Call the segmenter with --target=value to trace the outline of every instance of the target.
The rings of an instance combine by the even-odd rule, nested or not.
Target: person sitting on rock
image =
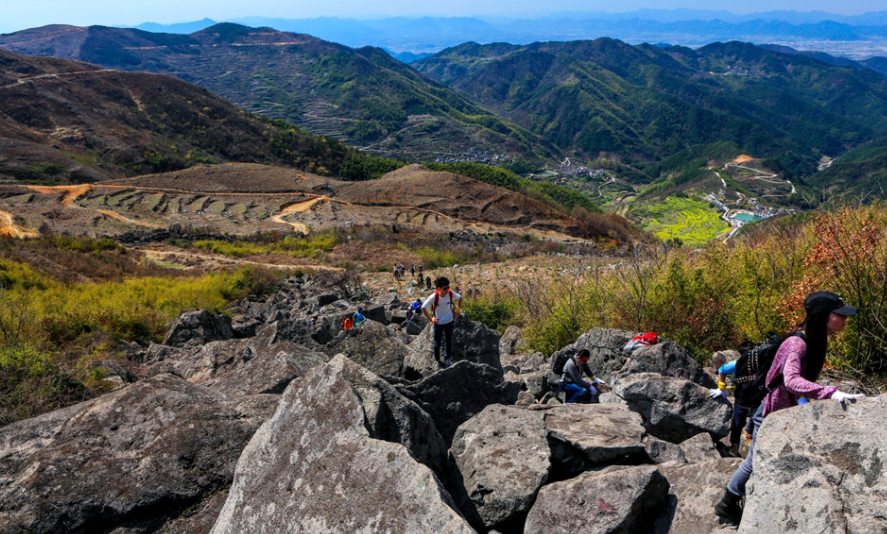
[[[451,363],[453,327],[455,319],[461,311],[461,297],[449,289],[449,280],[445,277],[440,277],[435,281],[436,291],[423,302],[422,312],[434,326],[433,356],[437,366],[449,367]],[[442,364],[440,357],[442,337],[445,344],[445,358]]]
[[[559,388],[564,394],[564,403],[570,403],[583,401],[588,402],[597,402],[599,393],[595,386],[601,383],[596,377],[588,364],[590,357],[590,352],[586,349],[582,349],[576,354],[568,359],[564,365],[562,374],[559,383]],[[592,384],[582,379],[583,373],[592,379]]]
[[[763,418],[776,411],[798,405],[801,398],[814,400],[833,399],[843,403],[848,399],[856,399],[865,396],[861,394],[852,395],[839,391],[836,386],[821,386],[816,383],[825,361],[829,331],[842,331],[846,328],[847,318],[858,313],[856,308],[845,304],[839,296],[830,292],[817,292],[808,296],[804,303],[806,318],[799,328],[800,335],[791,335],[783,341],[776,354],[766,378],[769,392],[752,417],[754,425],[752,442],[747,456],[732,477],[723,496],[714,507],[718,516],[736,524],[740,522],[742,514],[740,502],[746,491],[746,485],[753,472],[753,456],[757,435]]]

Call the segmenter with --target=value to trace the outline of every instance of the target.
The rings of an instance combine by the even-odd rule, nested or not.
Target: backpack
[[[351,329],[353,325],[353,321],[351,317],[345,317],[342,321],[342,325],[343,329],[347,330]]]
[[[776,354],[784,340],[775,334],[757,344],[745,343],[740,348],[740,358],[736,361],[735,375],[733,381],[736,387],[734,394],[736,404],[748,408],[756,408],[770,391],[781,385],[784,381],[784,376],[781,374],[768,384],[766,380]],[[788,337],[797,336],[806,341],[806,337],[802,331],[792,332]]]
[[[634,337],[623,347],[623,351],[630,355],[639,348],[656,344],[659,342],[658,335],[653,332],[645,332],[647,333],[640,334]]]
[[[554,364],[551,371],[559,376],[563,374],[564,366],[566,365],[567,361],[571,359],[573,354],[568,352],[557,355],[555,358]]]
[[[438,305],[438,303],[440,295],[439,291],[435,291],[434,301],[432,307],[432,314],[434,314]],[[447,291],[447,295],[449,296],[451,305],[453,302],[453,291],[448,289]]]

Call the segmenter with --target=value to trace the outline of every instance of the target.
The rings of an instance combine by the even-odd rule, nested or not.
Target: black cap
[[[857,308],[845,304],[842,298],[831,292],[824,291],[811,294],[804,302],[805,311],[809,315],[830,312],[845,316],[851,316],[857,313]]]

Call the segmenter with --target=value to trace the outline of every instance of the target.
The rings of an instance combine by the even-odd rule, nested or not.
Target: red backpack
[[[640,347],[648,346],[657,344],[659,342],[658,335],[653,332],[646,332],[646,333],[637,335],[628,342],[623,349],[626,353],[631,354]]]

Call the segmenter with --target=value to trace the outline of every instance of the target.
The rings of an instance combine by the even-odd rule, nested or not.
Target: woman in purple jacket
[[[787,338],[779,348],[767,376],[767,384],[772,388],[752,417],[754,429],[751,447],[746,458],[732,477],[723,497],[715,506],[716,515],[738,524],[741,519],[742,509],[740,502],[745,493],[746,485],[753,471],[753,454],[758,429],[764,417],[773,412],[799,404],[799,399],[819,400],[832,399],[843,402],[847,399],[862,398],[863,394],[851,395],[840,391],[834,386],[820,386],[815,383],[824,365],[827,349],[827,336],[829,331],[844,331],[848,317],[857,313],[857,309],[844,303],[840,297],[830,292],[818,292],[809,296],[804,303],[806,318],[801,327],[802,335],[794,335]]]

